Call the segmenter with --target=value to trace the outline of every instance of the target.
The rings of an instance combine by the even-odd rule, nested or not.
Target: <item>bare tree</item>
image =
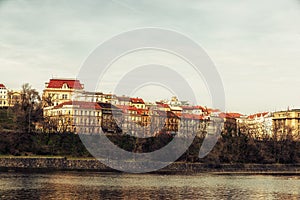
[[[22,85],[20,102],[16,102],[16,103],[13,107],[13,111],[15,114],[15,121],[17,125],[17,129],[21,130],[22,131],[30,132],[34,129],[33,124],[38,121],[42,120],[42,108],[39,93],[34,89],[27,83],[23,85]]]

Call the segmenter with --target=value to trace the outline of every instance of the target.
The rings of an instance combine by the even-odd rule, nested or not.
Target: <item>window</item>
[[[66,94],[62,94],[62,99],[68,99],[68,95]]]

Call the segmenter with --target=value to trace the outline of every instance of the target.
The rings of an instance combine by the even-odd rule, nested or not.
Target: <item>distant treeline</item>
[[[198,158],[199,151],[203,138],[196,137],[190,147],[178,160],[188,162],[199,162],[215,164],[224,163],[282,163],[286,164],[291,163],[300,163],[300,142],[291,140],[287,138],[283,139],[277,139],[267,138],[260,140],[256,140],[241,133],[234,135],[222,134],[213,150],[203,159]],[[22,156],[27,155],[31,156],[40,155],[55,156],[78,157],[92,157],[80,140],[80,136],[72,133],[38,133],[6,132],[0,132],[0,155],[7,155]],[[173,140],[172,136],[168,135],[161,135],[157,137],[149,138],[137,138],[127,135],[111,135],[107,137],[117,145],[127,151],[140,153],[143,152],[151,152],[161,148]]]

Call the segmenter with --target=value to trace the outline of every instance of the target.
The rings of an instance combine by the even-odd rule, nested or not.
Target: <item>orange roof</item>
[[[122,109],[123,112],[126,113],[129,111],[138,111],[138,109],[137,108],[133,106],[121,105],[114,105],[120,109]]]
[[[216,112],[220,112],[220,110],[218,109],[209,108],[205,108],[205,111],[210,114],[211,113]]]
[[[130,101],[133,103],[139,103],[144,104],[144,102],[142,98],[130,98]]]
[[[47,88],[63,88],[61,87],[65,84],[67,84],[68,87],[72,89],[83,89],[83,84],[81,84],[79,80],[71,79],[50,79],[49,83],[48,84]]]
[[[187,110],[194,110],[199,109],[203,111],[205,111],[205,108],[201,106],[182,106],[181,105],[182,109]]]
[[[66,105],[70,105],[79,106],[79,108],[84,109],[91,109],[100,110],[101,108],[102,107],[98,104],[94,102],[77,101],[76,101],[67,101],[69,102],[65,102],[58,105],[54,107],[56,109],[61,108]]]
[[[261,112],[263,113],[258,113],[250,115],[246,118],[251,119],[253,119],[257,117],[264,117],[268,114],[270,113],[268,112]]]
[[[242,114],[238,113],[221,113],[220,112],[219,117],[226,118],[238,118],[242,116]]]
[[[6,88],[4,84],[0,84],[0,88]]]

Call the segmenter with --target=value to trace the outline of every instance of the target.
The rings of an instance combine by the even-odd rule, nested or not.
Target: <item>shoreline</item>
[[[0,156],[0,172],[45,172],[68,171],[93,172],[105,172],[124,173],[106,166],[94,158],[77,158],[55,157],[28,157]],[[289,175],[300,175],[300,163],[296,164],[247,164],[243,163],[229,164],[216,164],[194,163],[175,162],[157,171],[151,172],[148,174],[182,174],[186,175],[191,174],[195,174],[208,173],[218,175]]]

